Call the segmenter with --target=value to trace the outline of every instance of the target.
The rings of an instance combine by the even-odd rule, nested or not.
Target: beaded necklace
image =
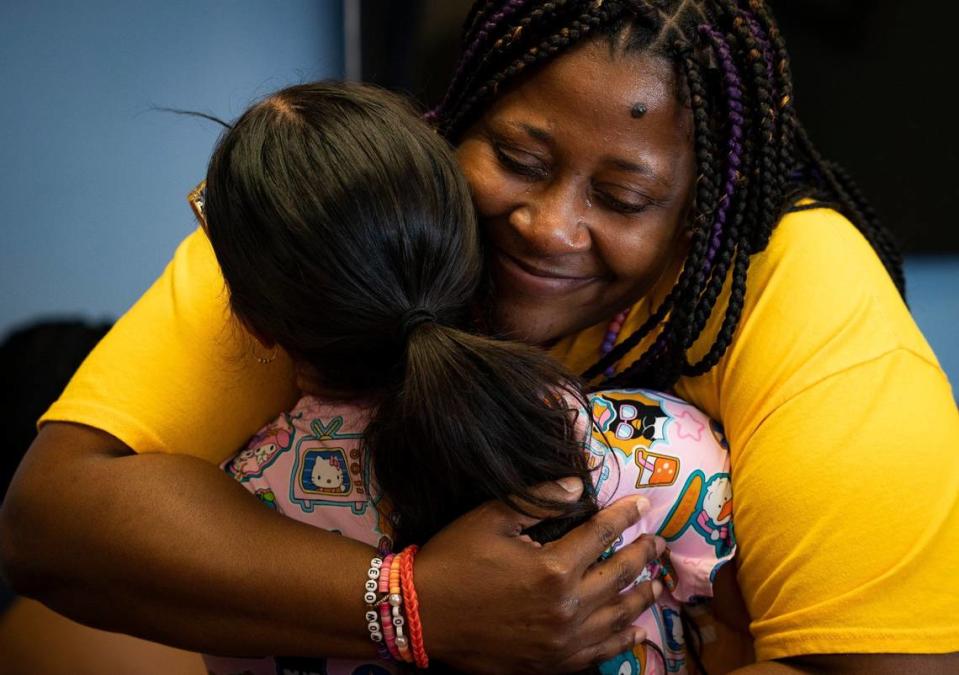
[[[602,358],[609,354],[614,348],[631,309],[627,308],[615,316],[610,322],[608,326],[605,338],[601,346],[600,350]],[[612,377],[615,373],[615,363],[604,372],[607,377]]]

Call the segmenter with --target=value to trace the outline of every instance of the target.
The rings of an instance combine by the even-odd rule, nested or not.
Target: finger
[[[625,652],[632,651],[635,646],[642,643],[646,638],[645,631],[634,626],[630,626],[600,642],[591,645],[580,650],[560,664],[559,672],[580,672],[592,666],[596,666]]]
[[[547,509],[531,504],[524,500],[516,499],[516,504],[524,513],[501,501],[492,501],[480,507],[486,511],[489,522],[495,525],[499,531],[519,537],[522,532],[545,519],[562,515],[560,511]],[[581,498],[584,488],[582,480],[576,477],[568,477],[539,484],[530,489],[531,495],[544,500],[556,502],[576,502]]]
[[[578,593],[584,607],[594,609],[614,602],[621,591],[632,585],[650,562],[662,554],[665,548],[665,543],[662,538],[646,534],[620,549],[608,559],[597,563],[587,570],[582,580]]]
[[[620,500],[605,508],[584,523],[575,528],[559,539],[548,545],[557,557],[582,573],[591,565],[596,562],[597,558],[613,544],[627,528],[635,524],[650,506],[649,500],[642,497],[631,497]]]
[[[662,583],[658,582],[643,582],[617,596],[616,601],[593,612],[583,621],[580,632],[584,644],[597,643],[614,634],[620,633],[634,623],[656,600],[664,591]]]

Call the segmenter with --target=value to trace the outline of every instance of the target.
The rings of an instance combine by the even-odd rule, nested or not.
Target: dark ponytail
[[[589,479],[584,453],[574,434],[576,404],[582,397],[548,355],[532,347],[488,338],[431,322],[415,329],[408,342],[405,375],[400,383],[384,397],[366,435],[380,485],[401,516],[396,524],[398,544],[423,542],[456,517],[488,499],[501,499],[523,510],[516,500],[547,508],[554,505],[532,496],[527,489],[536,482],[576,475]],[[587,501],[566,513],[574,522],[592,512]]]
[[[311,365],[324,389],[369,401],[377,408],[366,434],[366,446],[379,487],[394,511],[398,543],[421,543],[457,516],[490,499],[557,508],[572,524],[596,510],[590,492],[578,505],[562,505],[533,498],[528,489],[538,482],[569,476],[590,480],[581,441],[572,430],[586,404],[563,370],[538,350],[470,333],[471,307],[483,276],[482,251],[469,190],[446,141],[432,131],[397,97],[367,86],[317,83],[283,89],[247,111],[222,138],[211,160],[207,178],[206,215],[209,236],[229,288],[232,311],[258,335],[281,345],[295,360]]]

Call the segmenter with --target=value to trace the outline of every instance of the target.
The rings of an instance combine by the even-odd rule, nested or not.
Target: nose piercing
[[[592,204],[589,196],[587,195],[585,199],[585,203],[587,208],[592,208]]]

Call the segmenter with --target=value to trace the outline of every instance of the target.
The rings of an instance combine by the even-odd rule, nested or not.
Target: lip
[[[512,256],[499,249],[495,249],[493,257],[493,266],[497,273],[510,289],[527,295],[540,296],[553,296],[566,294],[589,285],[599,280],[598,276],[583,276],[544,269]]]

